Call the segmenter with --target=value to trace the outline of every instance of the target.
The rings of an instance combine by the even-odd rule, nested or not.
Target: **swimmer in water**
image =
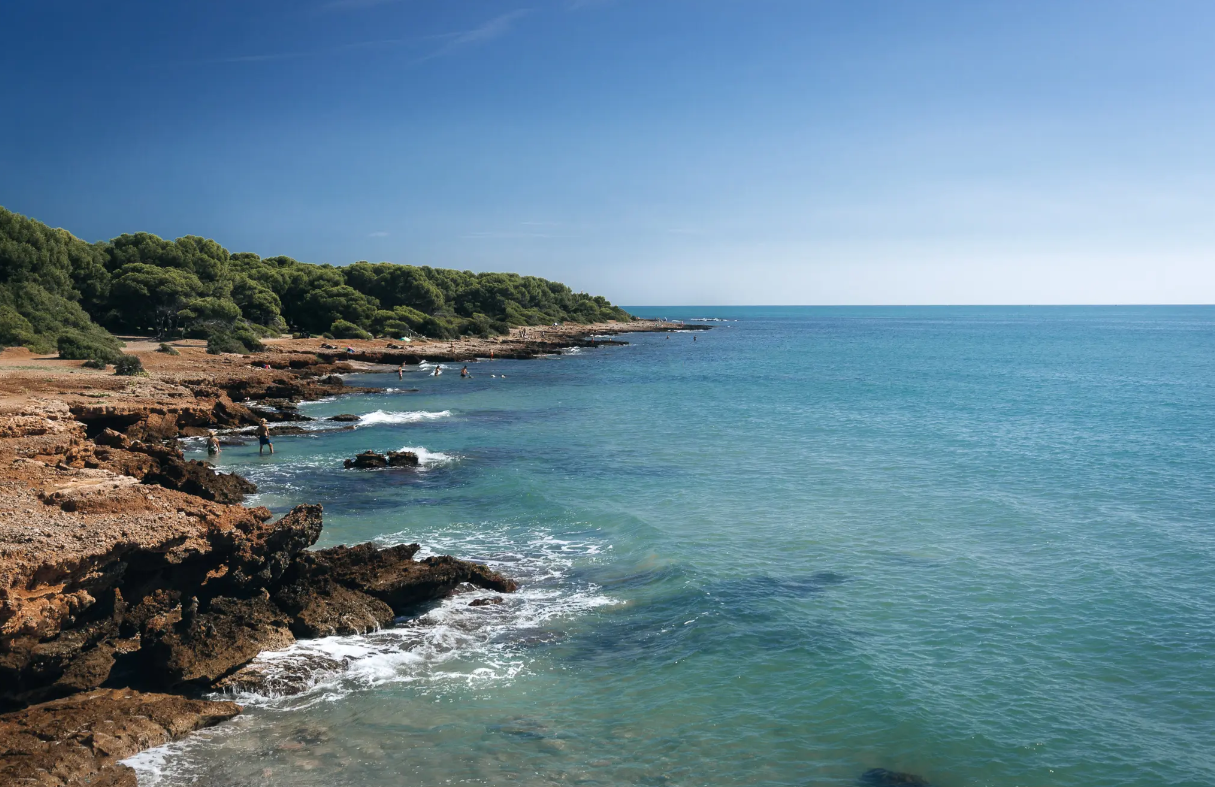
[[[218,456],[222,451],[215,432],[210,430],[207,441],[207,453],[211,456]]]
[[[403,379],[403,365],[399,366],[397,371],[398,373],[398,378],[399,380]]]
[[[466,366],[464,366],[461,371],[461,378],[470,378],[471,376]]]
[[[437,377],[441,374],[441,369],[442,369],[441,365],[436,365],[433,375]]]

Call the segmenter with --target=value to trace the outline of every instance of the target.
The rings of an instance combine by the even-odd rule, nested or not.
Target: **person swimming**
[[[399,380],[403,379],[403,365],[399,366],[397,371],[398,373],[398,378]]]
[[[259,456],[263,454],[263,449],[268,446],[272,456],[274,453],[274,447],[270,439],[270,434],[267,422],[263,417],[256,431],[259,442]]]
[[[471,376],[468,370],[467,366],[464,366],[461,371],[461,378],[470,378]]]
[[[206,442],[207,448],[207,453],[212,456],[218,456],[221,452],[221,447],[214,431],[210,431]]]
[[[441,365],[436,365],[435,369],[432,375],[438,377],[441,373],[442,368]]]

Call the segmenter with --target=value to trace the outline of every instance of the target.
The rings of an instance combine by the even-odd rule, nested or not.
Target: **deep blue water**
[[[265,669],[310,686],[297,696],[246,695],[247,715],[219,730],[139,758],[143,784],[375,785],[418,784],[852,785],[874,766],[920,774],[936,785],[1211,785],[1215,770],[1215,308],[635,308],[643,316],[729,318],[704,334],[630,335],[630,344],[533,361],[478,362],[470,381],[451,374],[365,375],[351,383],[422,389],[305,405],[309,415],[368,415],[355,430],[276,439],[276,456],[258,458],[255,444],[227,449],[220,464],[259,483],[258,501],[282,512],[301,501],[325,504],[324,545],[373,539],[488,561],[525,582],[501,607],[468,608],[468,595],[439,604],[414,624],[385,632],[299,644],[285,655],[263,657]],[[363,449],[426,448],[424,471],[342,471],[341,460]]]

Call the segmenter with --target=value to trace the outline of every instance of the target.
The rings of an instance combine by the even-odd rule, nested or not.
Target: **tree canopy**
[[[362,261],[346,266],[305,263],[283,256],[263,258],[250,252],[231,253],[213,240],[191,235],[169,241],[148,233],[123,234],[107,242],[91,243],[0,207],[0,346],[21,345],[47,352],[59,346],[76,355],[94,347],[97,356],[119,352],[111,331],[151,333],[163,339],[180,336],[219,337],[214,345],[252,344],[261,337],[288,330],[348,337],[367,335],[397,336],[410,332],[433,338],[502,334],[511,327],[565,321],[584,323],[632,317],[600,296],[576,293],[561,283],[510,273],[485,273]]]

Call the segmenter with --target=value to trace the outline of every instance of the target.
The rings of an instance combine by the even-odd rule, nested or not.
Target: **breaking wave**
[[[446,418],[452,415],[450,410],[434,412],[428,411],[391,411],[378,410],[361,416],[358,422],[358,426],[368,426],[386,424],[402,424]]]
[[[423,447],[415,447],[407,446],[398,450],[405,452],[411,452],[416,454],[419,459],[419,469],[426,469],[446,465],[455,461],[456,457],[453,455],[441,452],[433,452]]]

